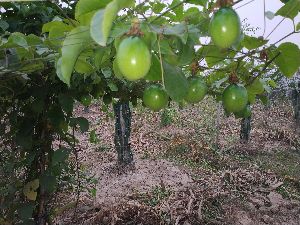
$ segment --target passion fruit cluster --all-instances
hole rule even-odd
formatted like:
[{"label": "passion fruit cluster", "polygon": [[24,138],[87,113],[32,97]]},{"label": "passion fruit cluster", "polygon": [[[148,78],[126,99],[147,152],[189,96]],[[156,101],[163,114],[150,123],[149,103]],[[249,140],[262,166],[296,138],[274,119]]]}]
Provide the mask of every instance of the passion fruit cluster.
[{"label": "passion fruit cluster", "polygon": [[[113,67],[115,74],[118,78],[124,78],[130,81],[136,81],[146,76],[150,70],[151,64],[151,53],[148,46],[140,36],[141,33],[136,22],[131,30],[131,34],[121,40],[116,40],[115,44],[117,51],[116,57],[113,63]],[[230,7],[225,4],[224,6],[221,5],[220,9],[214,13],[210,22],[209,29],[209,33],[213,43],[221,49],[228,48],[240,42],[242,32],[240,18],[236,12]],[[249,116],[250,107],[248,105],[248,101],[247,90],[243,86],[236,84],[238,82],[233,82],[223,91],[223,104],[226,111],[230,113],[234,113],[237,117],[244,117]],[[159,84],[152,84],[145,89],[143,95],[143,104],[154,111],[158,111],[168,105],[169,97],[164,87]],[[193,76],[188,81],[188,89],[185,97],[185,101],[193,104],[201,101],[205,96],[208,90],[208,88],[204,80],[201,77]]]},{"label": "passion fruit cluster", "polygon": [[[216,11],[211,19],[209,27],[209,31],[213,44],[222,49],[228,48],[234,45],[238,45],[242,38],[242,32],[240,19],[238,15],[231,7],[227,6],[226,7],[226,1],[222,1],[225,3],[225,6],[221,7],[218,11]],[[224,89],[222,97],[223,103],[224,108],[227,113],[233,113],[238,118],[246,118],[251,116],[251,111],[250,106],[248,103],[248,96],[246,88],[244,86],[237,84],[238,80],[236,76],[230,77],[236,79],[230,79],[231,84]]]}]

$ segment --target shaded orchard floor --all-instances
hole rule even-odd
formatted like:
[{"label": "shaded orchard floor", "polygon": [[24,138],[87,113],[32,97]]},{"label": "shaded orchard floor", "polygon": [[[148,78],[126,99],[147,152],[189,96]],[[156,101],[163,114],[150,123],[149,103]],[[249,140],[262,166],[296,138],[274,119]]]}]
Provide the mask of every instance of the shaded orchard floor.
[{"label": "shaded orchard floor", "polygon": [[199,104],[180,109],[174,105],[163,113],[153,113],[141,107],[136,108],[133,113],[131,142],[135,157],[135,164],[126,168],[120,168],[116,163],[116,156],[113,146],[114,121],[107,114],[100,112],[101,105],[93,104],[88,112],[84,112],[82,107],[78,106],[76,113],[89,119],[92,123],[90,131],[95,130],[99,139],[96,144],[89,143],[89,134],[78,134],[81,148],[80,161],[83,175],[94,177],[93,194],[85,189],[81,192],[75,218],[72,206],[64,207],[75,200],[75,194],[68,195],[62,194],[64,200],[56,206],[63,209],[58,217],[59,224],[195,224],[299,224],[300,206],[300,173],[300,146],[299,132],[293,120],[292,109],[288,101],[279,101],[266,108],[258,104],[254,106],[251,137],[249,144],[241,143],[239,139],[240,121],[233,118],[224,116],[223,112],[213,100],[207,98]]}]

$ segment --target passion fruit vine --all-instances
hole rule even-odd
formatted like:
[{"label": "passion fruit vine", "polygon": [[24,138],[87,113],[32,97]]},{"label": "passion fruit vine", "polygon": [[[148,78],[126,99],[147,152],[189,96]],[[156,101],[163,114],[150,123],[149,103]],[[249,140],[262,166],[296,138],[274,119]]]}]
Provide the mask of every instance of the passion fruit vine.
[{"label": "passion fruit vine", "polygon": [[240,38],[241,32],[241,24],[240,19],[238,15],[232,8],[228,7],[222,7],[214,14],[210,22],[209,31],[211,37],[214,44],[219,47],[222,48],[227,48],[237,43]]}]

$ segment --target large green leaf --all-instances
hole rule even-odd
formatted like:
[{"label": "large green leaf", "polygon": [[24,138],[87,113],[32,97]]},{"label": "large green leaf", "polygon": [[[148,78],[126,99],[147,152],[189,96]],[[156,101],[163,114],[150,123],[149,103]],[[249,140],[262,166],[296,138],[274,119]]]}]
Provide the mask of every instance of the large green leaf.
[{"label": "large green leaf", "polygon": [[258,79],[256,79],[250,84],[246,87],[248,92],[248,93],[257,94],[262,94],[264,91],[264,82],[260,79],[256,78]]},{"label": "large green leaf", "polygon": [[153,81],[157,81],[161,80],[161,66],[159,58],[154,54],[152,54],[152,61],[151,59],[152,64],[148,73],[145,78],[147,80]]},{"label": "large green leaf", "polygon": [[63,93],[60,93],[58,96],[59,102],[63,110],[67,113],[71,113],[73,110],[74,104],[74,100],[71,95]]},{"label": "large green leaf", "polygon": [[54,165],[64,162],[68,157],[71,151],[68,149],[63,147],[59,149],[57,149],[57,150],[53,152],[52,159],[52,165]]},{"label": "large green leaf", "polygon": [[28,44],[26,38],[26,37],[23,33],[17,32],[13,32],[8,38],[7,42],[3,42],[3,44],[1,46],[2,50],[4,48],[9,48],[22,47],[25,49],[23,50],[28,49]]},{"label": "large green leaf", "polygon": [[165,62],[163,63],[164,73],[164,80],[165,88],[169,96],[175,101],[180,101],[186,96],[188,87],[188,82],[181,69],[177,67],[171,65]]},{"label": "large green leaf", "polygon": [[188,27],[186,23],[179,23],[179,24],[163,26],[151,25],[150,28],[155,32],[159,34],[170,35],[179,37],[181,41],[185,44],[187,42],[188,34],[187,29],[188,31]]},{"label": "large green leaf", "polygon": [[91,36],[94,40],[97,43],[102,46],[106,46],[107,40],[110,34],[113,23],[116,17],[119,10],[118,7],[117,3],[114,1],[107,5],[107,7],[96,12],[91,21],[90,32],[91,32]]},{"label": "large green leaf", "polygon": [[119,10],[124,8],[133,7],[135,3],[135,1],[133,0],[115,0],[118,5]]},{"label": "large green leaf", "polygon": [[0,28],[4,31],[8,29],[9,28],[9,24],[5,21],[4,20],[0,20]]},{"label": "large green leaf", "polygon": [[300,0],[291,0],[289,1],[277,11],[275,15],[278,15],[289,18],[293,20],[298,14],[300,10]]},{"label": "large green leaf", "polygon": [[283,74],[285,76],[289,78],[293,76],[298,70],[300,66],[300,51],[299,47],[296,44],[288,42],[282,44],[278,47],[277,51],[271,53],[274,55],[280,52],[280,54],[275,60],[276,65],[280,68],[279,69]]},{"label": "large green leaf", "polygon": [[88,131],[89,127],[89,123],[88,120],[82,117],[77,117],[79,118],[72,118],[70,122],[70,125],[73,127],[77,127],[77,125],[78,125],[81,131],[81,132],[85,132]]},{"label": "large green leaf", "polygon": [[243,41],[242,40],[242,45],[249,50],[256,49],[264,45],[269,41],[267,40],[265,40],[261,38],[252,37],[252,36],[245,35]]},{"label": "large green leaf", "polygon": [[52,193],[56,190],[56,186],[57,182],[56,177],[51,175],[45,175],[45,174],[40,177],[40,183],[41,187],[47,191],[47,192]]},{"label": "large green leaf", "polygon": [[43,25],[42,29],[42,33],[50,32],[52,28],[58,28],[62,29],[66,31],[68,31],[72,29],[72,26],[71,26],[67,24],[62,21],[60,21],[54,20],[56,21],[52,21],[47,23]]},{"label": "large green leaf", "polygon": [[195,56],[194,43],[191,39],[188,39],[187,43],[184,45],[182,45],[182,47],[179,53],[179,65],[181,66],[190,64]]},{"label": "large green leaf", "polygon": [[79,57],[77,60],[77,61],[74,68],[76,72],[83,74],[88,75],[94,72],[94,69],[92,65],[88,62],[86,60],[84,57]]},{"label": "large green leaf", "polygon": [[296,31],[299,31],[300,29],[300,21],[296,26],[295,30],[296,28]]},{"label": "large green leaf", "polygon": [[58,77],[69,86],[70,86],[70,79],[76,62],[78,57],[83,50],[86,49],[87,45],[91,42],[89,31],[90,30],[86,27],[81,26],[73,29],[67,36],[63,43],[62,52],[61,63],[60,67],[61,73],[58,73]]},{"label": "large green leaf", "polygon": [[223,62],[227,55],[228,55],[228,51],[225,51],[221,49],[214,45],[207,45],[209,46],[204,46],[198,50],[197,54],[201,54],[199,56],[200,58],[204,57],[206,62],[209,67],[211,67],[219,63]]},{"label": "large green leaf", "polygon": [[30,218],[32,218],[32,216],[34,209],[34,204],[32,203],[24,203],[20,205],[17,210],[19,218],[22,220],[26,220]]},{"label": "large green leaf", "polygon": [[112,28],[114,20],[116,19],[118,13],[121,9],[127,7],[135,5],[133,0],[115,0],[106,5],[105,9],[101,9],[97,11],[94,15],[91,20],[90,27],[91,36],[94,40],[97,43],[102,46],[106,46],[108,38],[111,33]]},{"label": "large green leaf", "polygon": [[76,3],[75,14],[75,19],[79,21],[81,20],[81,16],[82,17],[86,14],[90,13],[94,11],[105,7],[111,0],[79,0],[77,4]]}]

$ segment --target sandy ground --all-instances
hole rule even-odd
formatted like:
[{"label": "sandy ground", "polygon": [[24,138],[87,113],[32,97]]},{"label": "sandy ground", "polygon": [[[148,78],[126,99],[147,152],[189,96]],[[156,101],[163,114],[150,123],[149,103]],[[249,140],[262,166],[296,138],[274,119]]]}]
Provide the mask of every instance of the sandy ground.
[{"label": "sandy ground", "polygon": [[[247,162],[245,167],[243,160],[236,157],[244,156],[256,158],[256,154],[262,154],[290,150],[298,152],[299,129],[295,127],[290,106],[286,104],[284,111],[275,105],[269,110],[265,110],[260,106],[256,106],[253,120],[251,141],[247,144],[239,143],[239,121],[231,117],[227,118],[222,115],[218,122],[217,115],[217,105],[212,105],[209,99],[200,105],[173,112],[173,123],[162,128],[160,121],[161,117],[159,113],[152,113],[146,110],[139,109],[133,113],[132,135],[131,142],[135,160],[134,164],[125,168],[118,166],[113,146],[114,121],[105,114],[99,112],[100,105],[93,105],[88,112],[83,112],[82,107],[78,107],[77,114],[88,118],[92,123],[91,130],[94,128],[99,138],[99,143],[95,144],[88,143],[88,135],[78,133],[81,147],[80,162],[88,173],[93,175],[97,179],[96,190],[96,195],[93,199],[86,193],[81,193],[79,208],[79,214],[75,220],[67,213],[58,219],[58,224],[179,224],[187,225],[208,224],[237,224],[246,225],[275,224],[300,224],[300,208],[299,199],[284,197],[277,189],[283,185],[284,181],[283,177],[270,170],[262,170],[255,160]],[[152,206],[145,201],[145,195],[150,199],[155,197],[152,192],[157,186],[162,193],[167,190],[169,194]],[[217,143],[219,147],[218,154],[212,149],[212,145]],[[218,137],[215,130],[219,131]],[[293,178],[299,181],[299,177]]]}]

